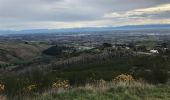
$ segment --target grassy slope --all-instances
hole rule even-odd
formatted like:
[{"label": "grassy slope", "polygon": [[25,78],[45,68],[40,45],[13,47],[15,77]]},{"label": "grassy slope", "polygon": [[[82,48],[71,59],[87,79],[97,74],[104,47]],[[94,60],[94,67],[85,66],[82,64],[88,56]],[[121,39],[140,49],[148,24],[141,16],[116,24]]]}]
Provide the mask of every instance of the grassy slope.
[{"label": "grassy slope", "polygon": [[[86,64],[71,65],[66,67],[59,70],[55,70],[43,76],[41,72],[39,76],[37,72],[35,75],[31,74],[33,76],[30,79],[30,84],[35,81],[36,82],[43,84],[46,82],[50,83],[53,80],[57,78],[61,78],[76,81],[86,81],[86,80],[91,78],[96,79],[102,79],[109,80],[122,73],[129,73],[130,68],[136,67],[139,69],[153,69],[155,66],[158,70],[159,69],[169,70],[169,64],[170,58],[164,59],[164,57],[158,57],[155,56],[151,57],[135,57],[130,59],[128,58],[116,58],[109,60],[101,62],[97,62]],[[170,87],[165,85],[163,86],[157,86],[141,88],[142,87],[118,87],[120,88],[110,87],[108,89],[104,91],[99,87],[97,89],[93,87],[89,89],[89,88],[86,87],[78,88],[77,87],[69,90],[61,90],[58,94],[58,91],[54,91],[46,92],[42,94],[39,94],[35,93],[35,98],[32,99],[39,100],[111,100],[115,99],[122,100],[120,99],[140,100],[138,99],[145,100],[153,100],[151,99],[160,100],[158,99],[166,100],[170,99],[169,95],[170,91],[169,92]],[[23,81],[15,81],[15,80],[14,76],[14,81],[9,82],[12,83],[11,89],[13,89],[16,87],[15,93],[20,86],[19,86]],[[147,75],[145,71],[144,73],[140,73],[147,77],[149,76]],[[26,49],[29,50],[29,48]],[[14,100],[13,97],[12,100]]]},{"label": "grassy slope", "polygon": [[[25,96],[25,97],[16,98],[16,100],[22,99],[27,100],[169,100],[170,98],[170,87],[167,85],[150,85],[145,83],[141,83],[137,82],[137,83],[128,84],[122,83],[114,84],[110,86],[110,85],[99,86],[97,87],[93,85],[89,85],[82,87],[77,87],[70,89],[64,89],[54,90],[50,90],[44,93],[40,94],[34,94],[34,96],[30,98],[29,96],[29,98]],[[13,97],[12,100],[15,100]]]},{"label": "grassy slope", "polygon": [[64,93],[58,93],[60,94],[55,93],[51,93],[44,95],[40,95],[36,98],[32,100],[169,100],[170,98],[170,91],[165,88],[155,88],[149,89],[129,88],[120,88],[118,89],[111,89],[105,92],[96,91],[85,89],[75,89],[68,91]]},{"label": "grassy slope", "polygon": [[[165,65],[169,65],[169,60],[168,58],[167,64],[165,64],[164,59],[157,57],[144,57],[136,58],[136,57],[132,59],[126,58],[117,58],[110,60],[104,61],[99,63],[97,62],[86,64],[71,65],[63,68],[59,70],[44,70],[32,71],[32,72],[19,75],[6,76],[0,77],[0,81],[4,83],[6,87],[6,93],[14,94],[22,92],[21,90],[25,87],[32,84],[36,83],[38,85],[37,90],[42,91],[38,89],[46,89],[50,88],[52,83],[57,79],[60,79],[69,80],[70,85],[75,86],[75,85],[79,85],[81,86],[85,84],[94,80],[98,80],[103,79],[107,81],[109,81],[113,79],[118,75],[127,73],[133,75],[135,79],[142,79],[148,81],[152,83],[160,83],[158,82],[164,83],[169,77],[169,73],[168,75],[164,74],[169,70],[169,67]],[[151,70],[155,70],[155,67],[158,69],[158,73],[156,69],[156,72],[146,71],[144,70],[150,68]],[[134,68],[135,65],[136,70],[132,73],[130,70]],[[152,66],[155,62],[157,66]],[[165,71],[165,72],[160,71],[160,69]],[[146,62],[149,61],[148,63],[143,63]]]},{"label": "grassy slope", "polygon": [[[97,62],[85,64],[71,65],[64,68],[59,69],[61,70],[56,70],[49,74],[49,77],[57,77],[67,79],[71,81],[88,81],[88,79],[100,79],[109,80],[118,75],[124,73],[128,73],[133,74],[135,78],[143,78],[149,80],[157,80],[157,76],[154,75],[159,75],[155,72],[154,72],[157,68],[159,72],[159,68],[160,69],[166,72],[170,69],[168,65],[170,60],[168,57],[166,61],[163,57],[159,57],[153,56],[154,57],[143,56],[145,57],[141,57],[123,58],[114,58],[110,60]],[[147,69],[152,71],[153,72],[144,71],[147,70]],[[164,76],[161,75],[159,76],[162,76],[161,78]],[[162,72],[160,73],[162,74]],[[148,77],[149,76],[151,77]]]},{"label": "grassy slope", "polygon": [[46,45],[29,44],[19,43],[0,43],[0,64],[13,62],[19,60],[28,60],[33,58],[40,54],[42,50],[46,49],[47,48],[49,47]]}]

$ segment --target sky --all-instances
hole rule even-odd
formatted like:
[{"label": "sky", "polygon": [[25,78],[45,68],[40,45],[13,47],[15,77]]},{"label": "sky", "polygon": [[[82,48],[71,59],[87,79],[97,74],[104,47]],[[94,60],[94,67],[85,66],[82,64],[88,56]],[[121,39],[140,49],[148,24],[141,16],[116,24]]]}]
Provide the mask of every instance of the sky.
[{"label": "sky", "polygon": [[48,29],[69,28],[92,27],[111,27],[127,25],[156,24],[170,24],[170,0],[0,0],[0,29],[3,30],[12,30],[35,29]]}]

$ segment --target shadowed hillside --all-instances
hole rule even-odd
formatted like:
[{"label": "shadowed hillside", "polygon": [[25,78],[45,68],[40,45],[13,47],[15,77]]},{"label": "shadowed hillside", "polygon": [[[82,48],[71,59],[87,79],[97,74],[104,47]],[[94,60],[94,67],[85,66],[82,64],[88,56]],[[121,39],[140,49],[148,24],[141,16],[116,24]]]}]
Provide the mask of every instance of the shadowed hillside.
[{"label": "shadowed hillside", "polygon": [[50,46],[44,45],[33,44],[21,43],[12,43],[8,42],[10,43],[6,42],[8,43],[0,43],[0,64],[2,64],[14,62],[18,60],[29,60],[39,55],[40,55],[43,50],[48,48]]}]

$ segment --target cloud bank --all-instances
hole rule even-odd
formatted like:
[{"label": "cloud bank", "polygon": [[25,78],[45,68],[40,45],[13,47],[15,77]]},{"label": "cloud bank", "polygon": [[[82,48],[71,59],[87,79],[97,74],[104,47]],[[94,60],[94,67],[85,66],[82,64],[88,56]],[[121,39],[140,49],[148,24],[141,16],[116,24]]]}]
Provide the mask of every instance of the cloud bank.
[{"label": "cloud bank", "polygon": [[141,24],[166,24],[170,23],[170,1],[168,0],[0,0],[0,29],[22,29],[45,28],[62,28],[85,27],[92,27],[113,26]]}]

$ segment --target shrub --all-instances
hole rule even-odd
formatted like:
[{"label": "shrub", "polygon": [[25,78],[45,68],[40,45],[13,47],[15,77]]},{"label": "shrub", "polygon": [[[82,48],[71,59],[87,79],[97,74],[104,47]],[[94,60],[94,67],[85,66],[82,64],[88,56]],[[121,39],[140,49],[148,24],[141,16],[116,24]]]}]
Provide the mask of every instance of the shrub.
[{"label": "shrub", "polygon": [[56,89],[61,88],[67,88],[71,85],[69,85],[69,81],[67,80],[58,80],[52,83],[52,87]]},{"label": "shrub", "polygon": [[112,44],[107,43],[103,43],[103,47],[107,48],[108,47],[112,47]]},{"label": "shrub", "polygon": [[37,85],[36,84],[33,84],[29,85],[25,88],[23,89],[27,92],[30,92],[36,90],[37,89]]},{"label": "shrub", "polygon": [[114,80],[115,81],[119,81],[117,82],[122,81],[133,81],[134,79],[132,75],[124,74],[120,74],[122,75],[118,75]]},{"label": "shrub", "polygon": [[141,77],[148,82],[151,83],[157,84],[162,83],[166,83],[167,82],[169,77],[168,78],[168,74],[167,71],[163,70],[159,68],[156,69],[156,68],[148,72],[142,72],[138,73],[141,75],[138,77]]},{"label": "shrub", "polygon": [[153,82],[156,83],[166,83],[167,82],[169,77],[168,78],[168,74],[167,71],[161,70],[157,70],[159,69],[153,71]]},{"label": "shrub", "polygon": [[5,85],[1,83],[0,84],[0,93],[4,92],[5,90]]}]

